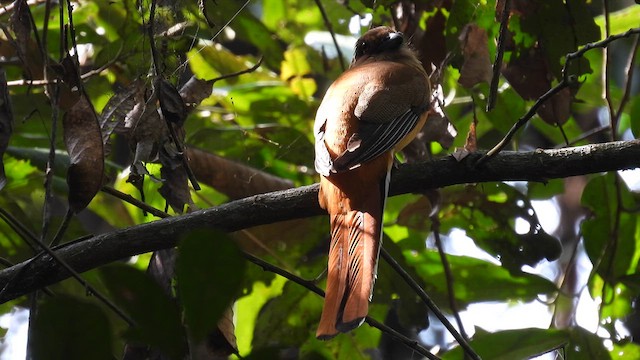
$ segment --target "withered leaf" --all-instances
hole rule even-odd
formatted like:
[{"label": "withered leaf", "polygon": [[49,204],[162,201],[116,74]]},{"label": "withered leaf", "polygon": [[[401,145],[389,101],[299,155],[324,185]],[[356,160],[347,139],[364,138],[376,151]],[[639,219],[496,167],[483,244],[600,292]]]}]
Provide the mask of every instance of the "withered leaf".
[{"label": "withered leaf", "polygon": [[[58,84],[59,93],[58,98],[58,105],[63,111],[67,111],[75,105],[82,95],[81,90],[82,81],[80,78],[78,66],[71,55],[67,54],[60,63],[56,63],[51,60],[48,66],[49,72],[57,78],[62,79],[62,83]],[[53,92],[50,91],[51,87],[48,87],[47,94],[51,99]]]},{"label": "withered leaf", "polygon": [[85,208],[101,188],[103,179],[104,163],[103,147],[97,115],[90,101],[83,95],[77,103],[64,114],[63,121],[64,140],[70,159],[70,165],[67,175],[67,181],[69,188],[68,198],[70,209],[76,213]]},{"label": "withered leaf", "polygon": [[413,229],[429,231],[432,223],[429,221],[429,217],[433,209],[433,205],[428,197],[424,196],[417,200],[406,205],[399,213],[397,219],[397,224]]},{"label": "withered leaf", "polygon": [[131,113],[137,104],[144,102],[143,94],[145,90],[143,80],[137,79],[123,89],[112,96],[107,103],[100,117],[100,124],[103,144],[106,145],[109,138],[119,124],[123,123]]},{"label": "withered leaf", "polygon": [[[502,70],[504,76],[518,94],[525,100],[533,100],[538,98],[548,91],[551,87],[551,80],[553,76],[551,70],[548,66],[541,49],[537,48],[521,53],[519,57],[512,58],[507,67]],[[572,95],[570,90],[565,88],[551,98],[538,109],[537,113],[544,121],[550,124],[562,124],[567,121],[570,115],[570,104]]]},{"label": "withered leaf", "polygon": [[75,61],[71,55],[67,54],[63,59],[60,64],[62,68],[62,72],[61,76],[64,82],[70,87],[72,91],[79,89],[81,85],[81,81],[79,73],[79,70]]},{"label": "withered leaf", "polygon": [[185,205],[194,206],[191,196],[189,187],[187,174],[181,160],[182,155],[175,151],[175,146],[167,142],[160,153],[160,160],[163,165],[161,171],[162,180],[163,184],[158,191],[173,209],[177,213],[182,213]]},{"label": "withered leaf", "polygon": [[176,88],[168,81],[162,78],[158,77],[155,84],[155,88],[162,112],[166,119],[170,122],[178,126],[182,126],[187,115],[186,107],[182,98]]},{"label": "withered leaf", "polygon": [[210,80],[202,80],[193,76],[181,87],[179,92],[186,106],[188,111],[191,111],[205,99],[211,95],[214,81]]},{"label": "withered leaf", "polygon": [[3,68],[0,68],[0,191],[6,184],[6,178],[4,170],[3,156],[8,146],[9,141],[13,128],[13,115],[8,90],[5,72]]},{"label": "withered leaf", "polygon": [[232,307],[229,307],[225,312],[220,320],[219,319],[217,332],[215,332],[209,337],[213,337],[212,341],[216,346],[216,353],[226,356],[238,352],[235,331],[235,326],[233,320],[234,315]]},{"label": "withered leaf", "polygon": [[15,40],[19,56],[23,62],[27,62],[30,59],[26,56],[28,52],[28,45],[30,41],[30,35],[32,27],[29,12],[29,7],[26,0],[15,0],[15,7],[10,19],[11,26],[16,38]]},{"label": "withered leaf", "polygon": [[411,42],[416,48],[420,56],[420,60],[426,67],[432,64],[437,66],[441,66],[446,58],[447,50],[445,32],[447,17],[443,14],[451,9],[451,2],[445,2],[440,5],[442,7],[437,9],[434,15],[430,16],[426,21],[424,33],[417,40],[415,34]]},{"label": "withered leaf", "polygon": [[488,37],[486,31],[475,24],[467,24],[463,30],[459,39],[461,42],[464,61],[460,73],[460,77],[458,81],[464,87],[469,88],[479,83],[484,82],[488,83],[491,79],[492,73],[492,67],[488,49]]},{"label": "withered leaf", "polygon": [[475,152],[477,149],[477,138],[476,129],[478,121],[476,117],[474,115],[474,119],[470,125],[468,134],[465,142],[464,149],[468,151],[469,152]]}]

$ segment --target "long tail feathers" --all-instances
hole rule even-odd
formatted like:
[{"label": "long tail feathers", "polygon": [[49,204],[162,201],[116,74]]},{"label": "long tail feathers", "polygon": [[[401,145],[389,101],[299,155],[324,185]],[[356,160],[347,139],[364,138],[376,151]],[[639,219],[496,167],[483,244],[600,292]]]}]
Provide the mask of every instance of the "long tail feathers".
[{"label": "long tail feathers", "polygon": [[368,313],[369,302],[371,298],[376,274],[381,238],[382,215],[386,190],[386,183],[380,193],[374,192],[360,210],[354,210],[341,214],[331,214],[331,241],[329,254],[328,273],[324,306],[319,326],[316,334],[319,339],[329,339],[341,332],[347,332],[356,328],[361,325]]}]

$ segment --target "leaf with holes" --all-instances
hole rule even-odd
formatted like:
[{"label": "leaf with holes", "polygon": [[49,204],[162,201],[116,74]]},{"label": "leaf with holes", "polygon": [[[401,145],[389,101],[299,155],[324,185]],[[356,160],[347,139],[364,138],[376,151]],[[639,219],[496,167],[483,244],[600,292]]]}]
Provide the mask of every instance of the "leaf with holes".
[{"label": "leaf with holes", "polygon": [[117,126],[125,122],[129,115],[133,111],[135,106],[145,102],[143,97],[145,89],[143,81],[137,79],[128,86],[115,94],[110,98],[102,112],[100,119],[100,124],[102,135],[102,142],[106,145],[109,138]]}]

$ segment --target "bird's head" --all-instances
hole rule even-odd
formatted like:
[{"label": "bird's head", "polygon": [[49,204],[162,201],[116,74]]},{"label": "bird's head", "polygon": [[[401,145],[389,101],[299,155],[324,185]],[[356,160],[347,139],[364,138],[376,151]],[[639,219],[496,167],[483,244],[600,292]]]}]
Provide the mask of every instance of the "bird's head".
[{"label": "bird's head", "polygon": [[365,62],[385,60],[392,60],[407,56],[413,56],[412,52],[406,44],[403,34],[385,26],[380,26],[367,31],[356,43],[354,57],[352,61],[351,66]]}]

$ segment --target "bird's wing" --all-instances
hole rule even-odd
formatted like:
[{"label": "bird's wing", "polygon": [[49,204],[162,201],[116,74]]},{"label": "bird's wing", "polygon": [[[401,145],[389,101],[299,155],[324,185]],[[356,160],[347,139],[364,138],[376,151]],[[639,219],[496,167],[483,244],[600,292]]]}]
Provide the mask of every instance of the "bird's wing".
[{"label": "bird's wing", "polygon": [[334,172],[339,172],[349,170],[359,166],[363,163],[371,160],[392,149],[405,137],[413,130],[418,123],[421,115],[427,109],[409,108],[403,113],[390,121],[381,123],[377,122],[369,122],[365,120],[360,121],[358,131],[351,136],[348,143],[347,149],[334,160],[332,166]]}]

